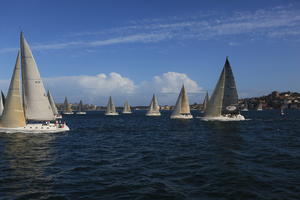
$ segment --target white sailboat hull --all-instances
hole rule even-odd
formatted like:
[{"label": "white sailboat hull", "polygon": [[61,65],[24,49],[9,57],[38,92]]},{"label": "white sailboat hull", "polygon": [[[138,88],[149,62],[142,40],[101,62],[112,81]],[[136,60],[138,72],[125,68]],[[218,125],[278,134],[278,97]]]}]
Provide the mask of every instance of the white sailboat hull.
[{"label": "white sailboat hull", "polygon": [[105,113],[106,116],[116,116],[120,114],[116,112],[114,113]]},{"label": "white sailboat hull", "polygon": [[202,117],[201,119],[204,121],[242,121],[246,120],[244,116],[239,114],[237,115],[224,115],[217,117]]},{"label": "white sailboat hull", "polygon": [[122,114],[132,114],[132,112],[122,112]]},{"label": "white sailboat hull", "polygon": [[87,113],[85,112],[76,112],[77,115],[85,115]]},{"label": "white sailboat hull", "polygon": [[146,116],[161,116],[161,113],[146,113]]},{"label": "white sailboat hull", "polygon": [[52,124],[54,123],[46,124],[39,123],[37,124],[25,124],[27,125],[23,127],[9,128],[0,127],[0,132],[9,133],[54,133],[65,132],[70,130],[68,126],[65,124]]},{"label": "white sailboat hull", "polygon": [[174,119],[191,119],[194,117],[190,114],[184,114],[186,115],[182,114],[177,114],[179,115],[171,115],[171,117],[169,118]]},{"label": "white sailboat hull", "polygon": [[63,112],[62,114],[67,115],[71,115],[75,113],[71,112]]}]

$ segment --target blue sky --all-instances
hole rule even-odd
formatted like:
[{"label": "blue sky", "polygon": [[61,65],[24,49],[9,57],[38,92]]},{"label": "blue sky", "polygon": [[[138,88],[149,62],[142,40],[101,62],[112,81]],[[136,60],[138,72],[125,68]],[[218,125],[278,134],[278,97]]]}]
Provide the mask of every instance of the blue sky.
[{"label": "blue sky", "polygon": [[127,98],[133,105],[148,104],[153,92],[157,93],[160,104],[174,104],[182,83],[186,84],[191,103],[202,101],[204,91],[212,92],[225,61],[225,57],[229,56],[237,84],[240,98],[265,94],[274,90],[285,91],[300,91],[299,75],[300,71],[300,5],[300,1],[279,0],[239,1],[235,0],[185,1],[166,0],[132,1],[61,0],[43,1],[37,0],[17,1],[2,1],[0,9],[0,88],[6,90],[12,71],[19,43],[19,33],[22,29],[31,47],[47,89],[51,90],[56,100],[61,103],[66,95],[74,102],[82,99],[87,103],[106,104],[108,96],[112,95],[117,105],[121,105]]}]

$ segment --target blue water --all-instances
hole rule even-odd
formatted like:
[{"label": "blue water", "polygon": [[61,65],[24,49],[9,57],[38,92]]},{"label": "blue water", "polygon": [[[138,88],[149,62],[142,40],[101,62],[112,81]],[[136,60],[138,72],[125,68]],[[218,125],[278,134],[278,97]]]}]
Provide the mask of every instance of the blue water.
[{"label": "blue water", "polygon": [[[66,120],[72,131],[67,133],[51,134],[0,134],[0,199],[103,199],[107,200],[114,199],[212,199],[300,199],[300,111],[289,110],[286,116],[280,116],[278,111],[248,112],[243,114],[252,120],[239,122],[205,122],[198,119],[183,121],[169,119],[170,112],[164,111],[161,117],[144,117],[145,111],[138,111],[131,115],[105,116],[100,112],[92,112],[85,116],[66,116]],[[200,113],[194,112],[194,116]]]}]

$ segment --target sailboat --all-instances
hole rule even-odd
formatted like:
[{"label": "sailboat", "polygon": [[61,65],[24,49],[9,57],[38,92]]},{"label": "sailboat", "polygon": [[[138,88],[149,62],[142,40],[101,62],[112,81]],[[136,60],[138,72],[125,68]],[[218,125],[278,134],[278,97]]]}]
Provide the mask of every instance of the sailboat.
[{"label": "sailboat", "polygon": [[192,119],[193,117],[190,112],[190,109],[188,97],[185,89],[184,84],[182,87],[176,103],[175,108],[170,117],[172,119]]},{"label": "sailboat", "polygon": [[47,97],[48,95],[48,99],[50,103],[53,113],[56,119],[61,119],[62,117],[58,112],[58,111],[53,98],[52,95],[48,89]]},{"label": "sailboat", "polygon": [[149,105],[149,110],[147,111],[146,116],[161,116],[160,109],[160,108],[157,101],[155,94],[153,94],[153,96],[151,100],[150,107]]},{"label": "sailboat", "polygon": [[281,115],[285,115],[284,110],[284,106],[281,106],[280,113]]},{"label": "sailboat", "polygon": [[69,115],[74,114],[71,108],[71,106],[68,102],[67,97],[65,97],[64,106],[63,114],[65,115]]},{"label": "sailboat", "polygon": [[106,110],[105,115],[120,115],[116,112],[115,105],[113,103],[112,98],[110,95]]},{"label": "sailboat", "polygon": [[[42,81],[39,77],[39,74],[37,69],[33,58],[30,50],[22,34],[21,35],[21,52],[23,61],[22,68],[23,81],[22,82],[23,92],[21,97],[20,78],[21,65],[20,58],[20,51],[17,57],[15,66],[11,80],[2,116],[0,122],[0,132],[13,133],[19,132],[26,133],[51,133],[68,131],[69,127],[64,123],[50,123],[50,121],[55,119],[55,118],[50,107],[49,101],[43,101],[44,97],[46,98],[46,93],[41,95],[40,91],[44,90]],[[33,104],[31,101],[35,102],[37,106],[41,106],[42,107],[33,108],[29,106]],[[48,102],[49,108],[47,110],[43,104],[43,103]],[[33,73],[35,75],[35,79],[29,79]],[[45,112],[43,113],[35,112],[38,111],[43,112],[43,108]],[[34,92],[35,96],[32,96],[32,92]],[[29,59],[32,61],[30,62],[25,59]],[[38,122],[44,121],[44,123],[40,123]],[[30,71],[32,74],[28,74]],[[52,112],[48,112],[49,109]]]},{"label": "sailboat", "polygon": [[131,114],[132,113],[131,110],[130,106],[128,102],[129,101],[125,101],[124,106],[124,108],[122,113],[125,114]]},{"label": "sailboat", "polygon": [[244,109],[243,107],[242,111],[248,111],[248,104],[246,100],[245,100],[244,105]]},{"label": "sailboat", "polygon": [[209,100],[209,96],[207,91],[202,105],[202,111],[200,112],[204,113],[207,107],[208,102]]},{"label": "sailboat", "polygon": [[[0,117],[2,115],[4,108],[4,104],[2,96],[0,98]],[[2,91],[1,90],[1,92],[2,92]]]},{"label": "sailboat", "polygon": [[262,103],[260,101],[259,103],[256,110],[258,111],[262,111],[264,109],[262,107]]},{"label": "sailboat", "polygon": [[77,110],[76,114],[81,115],[85,115],[86,113],[87,112],[83,111],[83,104],[81,100],[80,101],[80,102],[78,106],[78,112]]},{"label": "sailboat", "polygon": [[203,120],[233,121],[245,120],[244,116],[240,114],[238,106],[238,96],[235,82],[231,67],[229,61],[227,57],[222,71],[216,86],[210,98],[206,109],[204,115]]}]

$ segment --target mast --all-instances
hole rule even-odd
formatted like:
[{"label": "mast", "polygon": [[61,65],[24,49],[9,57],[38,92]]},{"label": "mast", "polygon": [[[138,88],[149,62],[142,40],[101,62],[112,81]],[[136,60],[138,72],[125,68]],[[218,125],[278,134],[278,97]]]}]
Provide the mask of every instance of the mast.
[{"label": "mast", "polygon": [[58,115],[58,111],[53,98],[49,90],[48,89],[47,97],[48,95],[48,99],[49,101],[54,115]]},{"label": "mast", "polygon": [[21,32],[20,40],[21,52],[22,74],[23,98],[23,102],[25,110],[25,115],[27,120],[41,121],[45,121],[54,120],[55,118],[48,99],[39,71],[34,58],[32,54],[31,50],[27,42],[24,37],[23,33]]},{"label": "mast", "polygon": [[20,127],[26,126],[26,122],[24,114],[24,111],[21,98],[20,91],[20,71],[21,73],[20,64],[20,52],[19,52],[17,57],[15,66],[13,74],[11,80],[5,104],[3,113],[1,118],[0,125],[2,127],[7,127],[11,128]]}]

